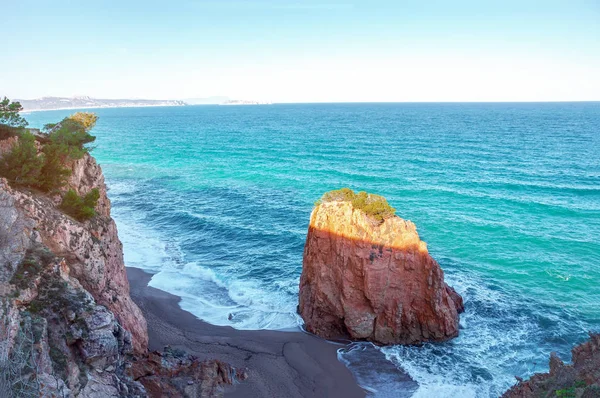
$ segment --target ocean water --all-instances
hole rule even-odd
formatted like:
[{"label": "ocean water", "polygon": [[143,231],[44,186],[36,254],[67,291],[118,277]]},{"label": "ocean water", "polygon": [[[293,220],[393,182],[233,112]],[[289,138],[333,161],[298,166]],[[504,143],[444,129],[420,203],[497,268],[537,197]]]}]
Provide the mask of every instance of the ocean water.
[{"label": "ocean water", "polygon": [[[550,351],[569,361],[571,346],[584,340],[588,331],[600,331],[600,103],[503,104],[320,104],[99,109],[94,153],[104,170],[128,265],[156,271],[150,285],[182,296],[182,307],[210,323],[245,329],[295,329],[302,322],[295,313],[304,241],[313,204],[323,192],[346,186],[385,195],[401,217],[415,222],[431,253],[445,271],[446,279],[465,299],[466,312],[461,316],[461,335],[448,343],[378,348],[368,344],[356,344],[338,354],[375,397],[397,396],[395,368],[404,369],[420,386],[408,394],[417,397],[495,397],[515,382],[514,375],[526,377],[535,372],[547,370]],[[25,115],[33,127],[59,120],[71,111],[50,111]]]}]

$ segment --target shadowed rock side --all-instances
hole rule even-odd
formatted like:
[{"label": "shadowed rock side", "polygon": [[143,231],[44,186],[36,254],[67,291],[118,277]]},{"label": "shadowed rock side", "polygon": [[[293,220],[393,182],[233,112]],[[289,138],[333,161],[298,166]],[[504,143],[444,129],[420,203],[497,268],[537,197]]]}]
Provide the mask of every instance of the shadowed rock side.
[{"label": "shadowed rock side", "polygon": [[591,334],[589,341],[572,348],[572,364],[565,364],[552,352],[549,363],[550,371],[546,373],[535,374],[530,379],[525,381],[521,380],[501,397],[506,398],[540,398],[561,397],[600,398],[600,334]]},{"label": "shadowed rock side", "polygon": [[312,213],[304,251],[303,268],[300,283],[299,312],[303,319],[307,330],[325,338],[347,338],[372,341],[379,344],[414,344],[426,341],[443,341],[458,336],[459,314],[463,309],[462,298],[444,282],[443,272],[437,263],[429,254],[425,243],[420,240],[414,224],[395,216],[378,223],[359,210],[354,209],[351,203],[342,201],[331,201],[316,206]]}]

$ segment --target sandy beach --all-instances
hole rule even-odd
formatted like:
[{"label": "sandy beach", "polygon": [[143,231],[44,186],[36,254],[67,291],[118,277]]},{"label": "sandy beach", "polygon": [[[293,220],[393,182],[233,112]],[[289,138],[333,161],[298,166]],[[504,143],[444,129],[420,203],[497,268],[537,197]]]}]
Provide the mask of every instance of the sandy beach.
[{"label": "sandy beach", "polygon": [[229,363],[236,368],[247,368],[249,377],[246,381],[227,388],[225,396],[230,397],[343,397],[347,398],[365,397],[366,393],[356,382],[352,374],[337,358],[337,349],[342,346],[302,332],[260,331],[242,331],[231,328],[207,324],[179,307],[180,298],[160,290],[147,286],[152,275],[140,269],[127,267],[127,272],[131,289],[131,296],[141,309],[148,322],[149,344],[151,350],[162,350],[165,345],[183,349],[203,359],[218,359]]}]

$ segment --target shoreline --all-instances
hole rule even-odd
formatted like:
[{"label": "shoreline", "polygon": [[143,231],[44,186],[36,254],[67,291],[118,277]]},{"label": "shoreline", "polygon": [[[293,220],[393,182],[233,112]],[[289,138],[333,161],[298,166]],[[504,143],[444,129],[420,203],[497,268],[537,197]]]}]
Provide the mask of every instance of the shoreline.
[{"label": "shoreline", "polygon": [[351,372],[338,358],[337,350],[343,346],[300,331],[239,330],[226,326],[217,326],[206,323],[179,307],[180,297],[149,286],[147,286],[153,274],[139,268],[125,267],[130,285],[130,296],[142,311],[148,323],[149,349],[161,351],[167,345],[185,350],[201,359],[217,359],[228,363],[237,368],[248,368],[248,380],[226,387],[225,397],[334,397],[357,398],[366,396],[366,391],[360,387]]}]

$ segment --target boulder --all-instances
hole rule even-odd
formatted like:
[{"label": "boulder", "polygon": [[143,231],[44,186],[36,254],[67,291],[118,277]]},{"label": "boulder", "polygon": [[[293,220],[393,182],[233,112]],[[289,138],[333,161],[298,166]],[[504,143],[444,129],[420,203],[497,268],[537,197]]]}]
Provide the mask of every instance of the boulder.
[{"label": "boulder", "polygon": [[317,205],[312,213],[304,251],[303,268],[300,281],[299,312],[305,323],[306,330],[325,338],[347,338],[355,340],[367,340],[379,344],[415,344],[428,341],[444,341],[457,336],[459,332],[459,314],[463,309],[462,297],[444,282],[444,273],[438,264],[429,254],[425,242],[421,241],[413,223],[394,216],[379,220],[373,219],[362,210],[354,208],[351,201],[331,201]]}]

